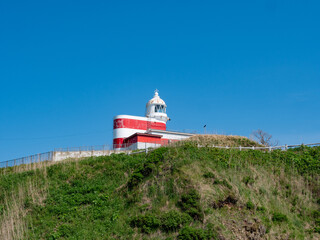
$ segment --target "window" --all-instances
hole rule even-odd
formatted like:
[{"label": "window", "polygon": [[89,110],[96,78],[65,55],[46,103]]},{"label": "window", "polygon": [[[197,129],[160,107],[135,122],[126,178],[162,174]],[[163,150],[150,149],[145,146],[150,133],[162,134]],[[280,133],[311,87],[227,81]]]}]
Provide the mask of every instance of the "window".
[{"label": "window", "polygon": [[165,106],[163,105],[155,105],[155,112],[164,113],[165,113]]}]

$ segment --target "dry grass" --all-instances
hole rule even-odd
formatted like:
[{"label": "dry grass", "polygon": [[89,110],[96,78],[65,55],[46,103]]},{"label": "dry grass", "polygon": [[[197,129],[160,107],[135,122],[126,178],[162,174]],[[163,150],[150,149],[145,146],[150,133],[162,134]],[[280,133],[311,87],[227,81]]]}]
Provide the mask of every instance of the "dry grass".
[{"label": "dry grass", "polygon": [[[9,194],[6,194],[3,212],[2,218],[1,216],[0,221],[0,239],[10,240],[25,239],[27,233],[32,226],[30,226],[26,219],[26,216],[28,212],[28,208],[25,206],[27,198],[34,204],[43,205],[45,200],[47,196],[47,191],[48,187],[47,183],[41,185],[37,180],[38,179],[33,179],[19,185],[17,191],[13,191]],[[43,170],[43,174],[46,179],[46,170]]]},{"label": "dry grass", "polygon": [[195,135],[186,140],[189,141],[197,142],[203,145],[208,145],[227,146],[232,147],[239,146],[247,147],[256,146],[261,146],[256,142],[249,139],[247,137],[230,135]]},{"label": "dry grass", "polygon": [[0,221],[0,227],[1,239],[11,240],[18,239],[24,239],[25,233],[27,230],[27,225],[25,221],[26,211],[24,208],[24,203],[26,196],[23,185],[19,187],[17,192],[12,193],[11,197],[7,196],[5,199],[5,208],[2,219]]}]

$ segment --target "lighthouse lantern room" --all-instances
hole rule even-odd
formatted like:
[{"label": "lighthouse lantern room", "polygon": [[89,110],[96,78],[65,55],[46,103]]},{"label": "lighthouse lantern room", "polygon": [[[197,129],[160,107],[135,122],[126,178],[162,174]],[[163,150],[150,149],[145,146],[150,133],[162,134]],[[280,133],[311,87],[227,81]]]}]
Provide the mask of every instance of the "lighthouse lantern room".
[{"label": "lighthouse lantern room", "polygon": [[148,101],[146,108],[145,117],[134,116],[128,115],[118,115],[114,117],[113,128],[113,145],[114,149],[123,150],[129,150],[142,149],[148,147],[158,146],[166,144],[173,141],[178,141],[189,137],[194,134],[183,133],[179,132],[166,131],[166,124],[169,119],[166,112],[167,105],[159,96],[158,90],[156,90],[153,98]]}]

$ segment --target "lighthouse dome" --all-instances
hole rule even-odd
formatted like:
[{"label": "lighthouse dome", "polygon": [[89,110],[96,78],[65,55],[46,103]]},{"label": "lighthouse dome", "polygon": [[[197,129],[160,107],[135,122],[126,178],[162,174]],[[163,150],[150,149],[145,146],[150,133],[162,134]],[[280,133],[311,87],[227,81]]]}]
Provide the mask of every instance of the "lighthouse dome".
[{"label": "lighthouse dome", "polygon": [[161,99],[159,95],[158,90],[156,90],[153,98],[149,100],[146,106],[146,117],[150,118],[154,118],[161,121],[168,122],[166,121],[170,119],[167,116],[166,112],[166,108],[167,106],[164,100]]},{"label": "lighthouse dome", "polygon": [[148,101],[147,106],[153,104],[159,104],[164,105],[166,106],[165,102],[159,97],[158,90],[155,90],[155,94],[153,98]]}]

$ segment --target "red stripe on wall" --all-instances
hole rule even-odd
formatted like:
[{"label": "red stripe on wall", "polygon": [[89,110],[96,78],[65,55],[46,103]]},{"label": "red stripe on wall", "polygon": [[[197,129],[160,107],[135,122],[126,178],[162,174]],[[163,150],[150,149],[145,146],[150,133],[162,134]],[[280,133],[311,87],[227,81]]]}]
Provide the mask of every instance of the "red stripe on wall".
[{"label": "red stripe on wall", "polygon": [[165,123],[149,121],[139,120],[131,119],[121,118],[119,119],[114,119],[114,124],[113,129],[122,128],[136,129],[143,130],[151,129],[160,130],[166,130],[166,125]]},{"label": "red stripe on wall", "polygon": [[113,139],[113,144],[122,144],[124,140],[124,138],[115,138],[117,139]]},{"label": "red stripe on wall", "polygon": [[127,139],[129,140],[126,142],[124,142],[124,138],[118,138],[113,140],[114,148],[124,148],[128,147],[133,144],[138,142],[147,143],[152,143],[157,144],[166,145],[169,143],[180,141],[181,140],[176,140],[159,138],[146,136],[136,136],[131,139]]}]

